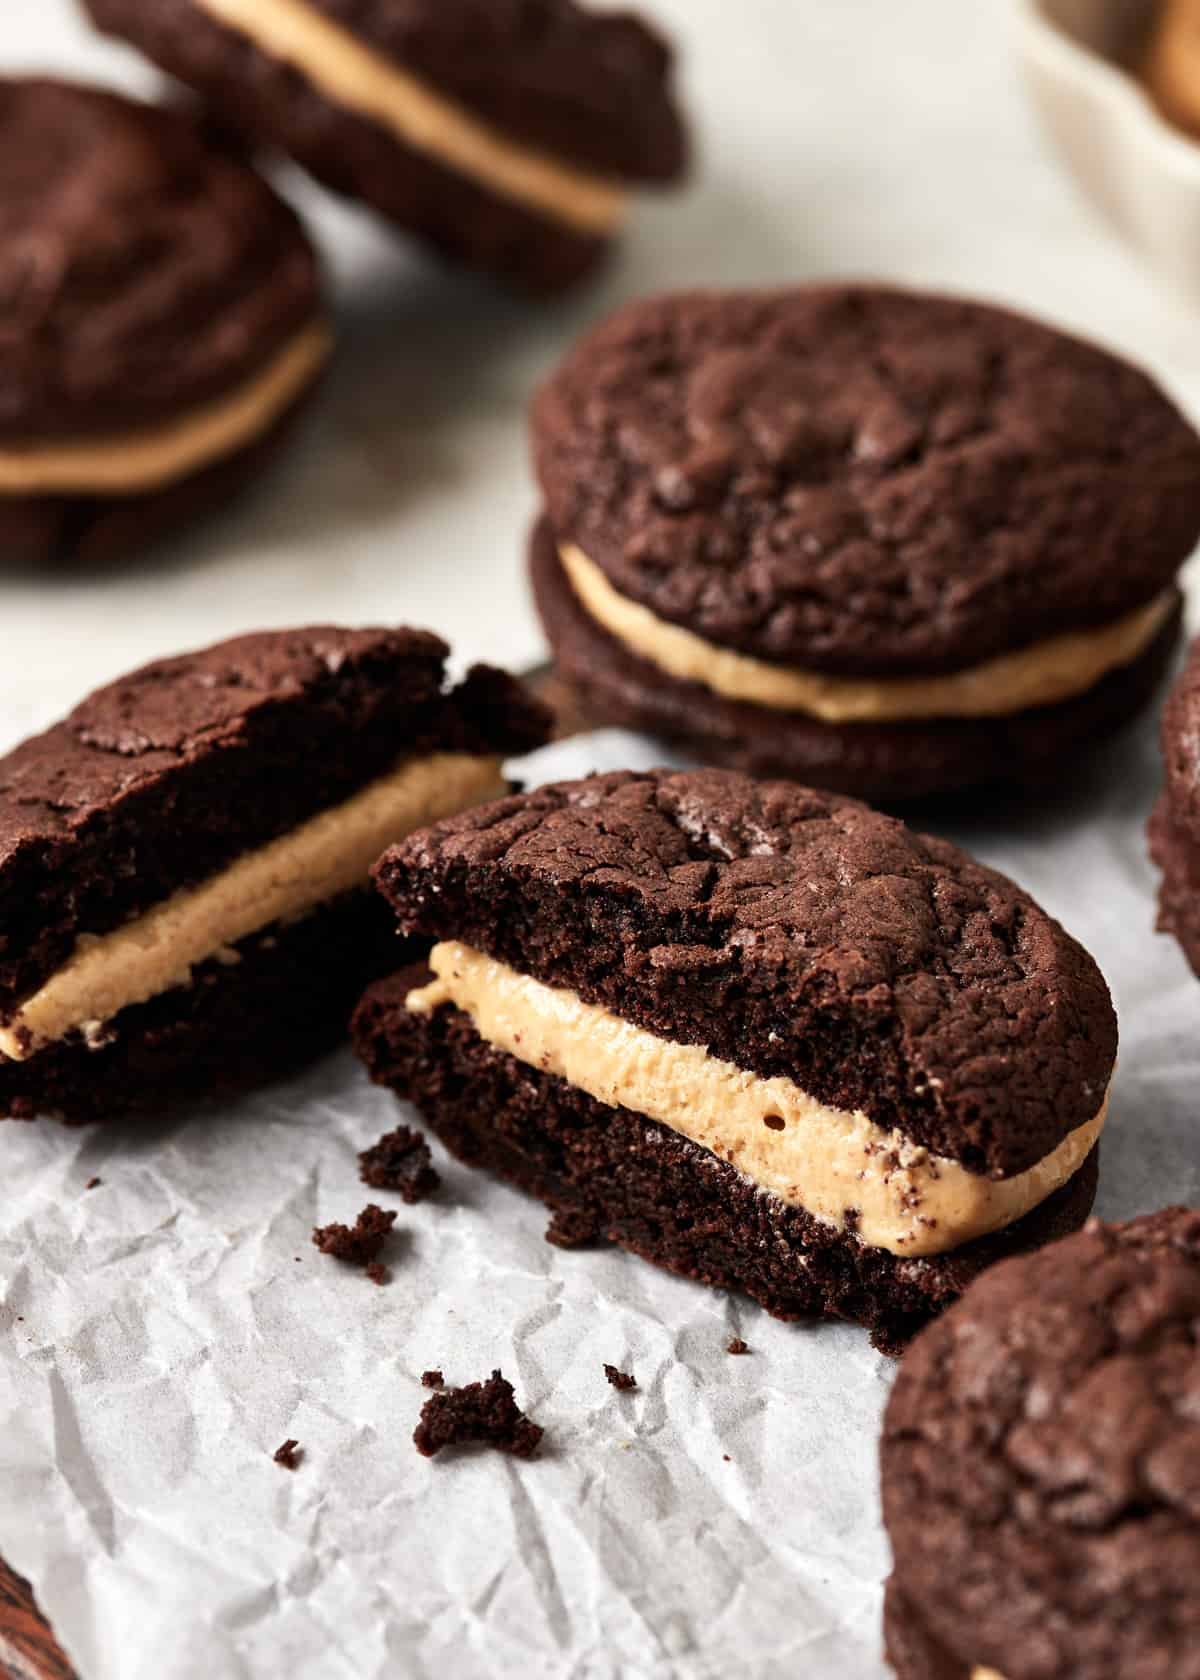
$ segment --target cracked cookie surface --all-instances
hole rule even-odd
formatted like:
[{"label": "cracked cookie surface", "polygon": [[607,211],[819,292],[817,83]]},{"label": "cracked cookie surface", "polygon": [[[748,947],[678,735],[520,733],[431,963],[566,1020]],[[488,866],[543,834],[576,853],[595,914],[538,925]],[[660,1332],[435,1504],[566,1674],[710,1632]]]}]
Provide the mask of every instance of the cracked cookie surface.
[{"label": "cracked cookie surface", "polygon": [[534,412],[534,454],[549,517],[559,541],[576,544],[622,595],[711,642],[767,661],[841,675],[916,676],[959,670],[1065,631],[1113,621],[1167,589],[1200,536],[1200,439],[1146,375],[1105,351],[1024,318],[980,304],[869,286],[835,285],[780,292],[681,294],[634,304],[588,334],[539,393]]},{"label": "cracked cookie surface", "polygon": [[[1177,1207],[1118,1226],[1094,1222],[1050,1250],[1006,1261],[973,1285],[966,1298],[917,1340],[904,1360],[886,1415],[881,1453],[884,1514],[894,1546],[892,1657],[903,1680],[923,1680],[930,1671],[916,1659],[922,1643],[937,1647],[955,1680],[978,1667],[994,1668],[1012,1680],[1102,1680],[1200,1676],[1200,1604],[1194,1586],[1200,1563],[1200,1443],[1196,1420],[1200,1381],[1200,1213]],[[922,1631],[909,1653],[909,1625]]]},{"label": "cracked cookie surface", "polygon": [[542,788],[439,823],[384,854],[375,876],[406,934],[463,941],[551,985],[564,986],[654,1034],[699,1045],[756,1074],[789,1076],[822,1103],[869,1112],[873,1120],[979,1172],[1005,1177],[1029,1168],[1100,1109],[1116,1057],[1116,1022],[1107,988],[1091,957],[1017,886],[954,848],[847,798],[721,771],[608,774]]}]

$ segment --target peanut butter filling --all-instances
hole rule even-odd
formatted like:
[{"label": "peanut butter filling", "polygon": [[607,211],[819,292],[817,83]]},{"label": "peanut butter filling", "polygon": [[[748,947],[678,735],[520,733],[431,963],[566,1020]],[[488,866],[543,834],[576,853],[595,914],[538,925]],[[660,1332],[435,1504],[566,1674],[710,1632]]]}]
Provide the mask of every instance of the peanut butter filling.
[{"label": "peanut butter filling", "polygon": [[761,1189],[841,1230],[852,1227],[861,1243],[907,1258],[941,1254],[1017,1221],[1063,1185],[1084,1161],[1102,1131],[1108,1103],[1033,1168],[1010,1179],[985,1179],[872,1122],[865,1113],[836,1109],[817,1101],[786,1077],[762,1078],[710,1054],[706,1048],[662,1039],[580,998],[570,990],[550,987],[461,943],[445,941],[435,946],[428,961],[436,979],[407,997],[408,1010],[425,1014],[449,1004],[467,1014],[484,1042],[579,1089],[597,1100],[653,1119],[719,1156]]},{"label": "peanut butter filling", "polygon": [[0,1054],[19,1061],[76,1030],[91,1038],[120,1011],[189,982],[194,966],[213,958],[236,963],[235,944],[273,923],[290,921],[367,882],[371,867],[386,847],[419,827],[506,791],[498,758],[456,754],[438,754],[405,762],[340,805],[322,811],[295,830],[238,859],[224,871],[195,887],[184,889],[119,928],[100,936],[81,934],[72,955],[19,1009],[0,1033]]},{"label": "peanut butter filling", "polygon": [[1004,1680],[1003,1676],[993,1669],[989,1668],[976,1667],[972,1673],[972,1680]]},{"label": "peanut butter filling", "polygon": [[591,234],[608,236],[621,219],[627,197],[620,186],[518,144],[358,41],[353,35],[300,0],[198,0],[200,6],[225,26],[242,34],[270,56],[292,65],[330,100],[390,131],[400,141],[504,197]]},{"label": "peanut butter filling", "polygon": [[1156,19],[1142,67],[1142,75],[1149,93],[1168,120],[1194,136],[1200,136],[1200,0],[1165,0]]},{"label": "peanut butter filling", "polygon": [[594,562],[573,544],[563,544],[559,555],[572,588],[587,613],[628,649],[677,680],[699,684],[724,697],[784,711],[797,711],[832,724],[903,721],[940,718],[1004,716],[1066,700],[1087,691],[1109,672],[1133,661],[1150,643],[1175,606],[1173,592],[1166,592],[1141,609],[1099,629],[1068,633],[963,670],[929,678],[848,679],[776,665],[712,644],[682,627],[662,621],[642,605],[620,594]]},{"label": "peanut butter filling", "polygon": [[165,486],[243,448],[267,432],[312,381],[327,358],[332,345],[332,332],[324,322],[313,323],[291,341],[265,370],[237,392],[174,422],[113,438],[0,449],[0,495],[56,494],[122,495],[148,492]]}]

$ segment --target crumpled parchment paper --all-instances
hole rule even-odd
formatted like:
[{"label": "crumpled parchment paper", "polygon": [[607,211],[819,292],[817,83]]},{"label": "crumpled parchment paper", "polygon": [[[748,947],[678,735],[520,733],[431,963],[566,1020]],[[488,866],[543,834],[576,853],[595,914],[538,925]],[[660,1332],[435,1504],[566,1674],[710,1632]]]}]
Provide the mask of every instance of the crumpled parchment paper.
[{"label": "crumpled parchment paper", "polygon": [[[544,1242],[542,1207],[435,1152],[445,1183],[438,1197],[414,1209],[358,1183],[355,1153],[407,1115],[343,1053],[296,1080],[210,1114],[71,1132],[51,1123],[0,1127],[0,1552],[29,1577],[84,1680],[370,1680],[374,1677],[671,1680],[880,1680],[879,1602],[889,1558],[876,1507],[876,1433],[893,1368],[851,1326],[782,1326],[748,1304],[672,1278],[620,1252],[564,1252]],[[1200,1196],[1196,1090],[1200,992],[1173,943],[1153,933],[1153,883],[1142,828],[1158,780],[1153,720],[1146,720],[1058,799],[976,812],[951,835],[1021,881],[1092,949],[1108,975],[1121,1013],[1122,1055],[1103,1160],[1100,1211],[1120,1216]],[[546,1435],[541,1457],[523,1464],[489,1452],[424,1461],[410,1441],[431,1365],[458,1384],[501,1367]],[[309,1242],[313,1224],[352,1217],[369,1198],[400,1209],[387,1288],[322,1258]],[[607,732],[560,745],[528,762],[534,780],[661,758],[634,737]],[[272,1463],[272,1451],[289,1435],[305,1449],[294,1475]],[[621,1395],[605,1382],[605,1361],[636,1373],[638,1390]],[[750,1344],[746,1358],[724,1351],[735,1334]]]}]

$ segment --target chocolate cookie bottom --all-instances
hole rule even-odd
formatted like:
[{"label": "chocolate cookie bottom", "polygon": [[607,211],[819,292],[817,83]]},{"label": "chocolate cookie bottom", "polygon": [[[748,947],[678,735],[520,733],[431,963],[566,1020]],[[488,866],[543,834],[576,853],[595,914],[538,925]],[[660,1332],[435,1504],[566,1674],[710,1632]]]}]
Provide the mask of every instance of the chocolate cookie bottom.
[{"label": "chocolate cookie bottom", "polygon": [[24,1062],[0,1061],[0,1113],[19,1120],[50,1114],[74,1123],[102,1120],[230,1094],[286,1074],[333,1048],[345,1035],[350,1014],[364,987],[412,951],[397,940],[392,917],[374,894],[362,890],[288,925],[269,928],[236,946],[236,957],[207,962],[195,971],[191,983],[124,1010],[93,1036],[94,1047],[78,1036],[46,1048]]},{"label": "chocolate cookie bottom", "polygon": [[332,101],[286,63],[276,59],[191,0],[85,0],[96,26],[133,43],[156,63],[198,91],[209,106],[238,132],[251,131],[262,140],[279,146],[333,191],[363,202],[453,260],[494,275],[520,292],[551,295],[573,286],[601,263],[611,243],[505,198],[408,145],[385,128]]},{"label": "chocolate cookie bottom", "polygon": [[543,518],[532,537],[531,573],[536,603],[561,676],[570,684],[591,719],[645,730],[695,753],[703,761],[766,776],[781,776],[870,799],[907,801],[971,786],[1005,782],[1029,783],[1047,778],[1084,748],[1114,730],[1146,706],[1163,678],[1182,626],[1182,601],[1143,654],[1077,698],[1052,706],[992,719],[935,720],[909,723],[833,725],[800,713],[774,710],[726,698],[700,685],[676,680],[625,648],[589,616],[574,593],[559,560],[553,531]]},{"label": "chocolate cookie bottom", "polygon": [[554,1211],[553,1238],[570,1244],[608,1240],[683,1276],[748,1295],[776,1317],[788,1320],[835,1317],[865,1325],[879,1349],[894,1354],[929,1319],[958,1297],[978,1272],[998,1259],[1074,1231],[1088,1216],[1096,1190],[1097,1151],[1058,1193],[1006,1230],[934,1259],[906,1260],[872,1247],[757,1189],[729,1164],[654,1121],[602,1102],[485,1044],[466,1015],[446,1007],[426,1016],[408,1012],[404,1000],[429,974],[420,964],[370,986],[353,1018],[354,1044],[374,1080],[414,1103],[452,1152],[470,1164],[487,1167],[537,1196]]}]

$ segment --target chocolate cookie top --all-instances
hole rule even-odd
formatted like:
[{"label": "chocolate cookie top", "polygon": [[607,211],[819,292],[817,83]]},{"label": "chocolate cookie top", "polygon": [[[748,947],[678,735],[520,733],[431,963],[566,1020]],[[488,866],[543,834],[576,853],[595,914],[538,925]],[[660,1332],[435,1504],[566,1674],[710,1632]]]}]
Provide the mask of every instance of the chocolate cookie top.
[{"label": "chocolate cookie top", "polygon": [[385,853],[375,876],[406,932],[461,940],[551,984],[565,986],[662,1036],[709,1046],[717,1054],[763,1076],[787,1075],[824,1103],[857,1109],[979,1172],[1005,1177],[1028,1167],[1100,1110],[1116,1053],[1116,1023],[1107,988],[1093,960],[1018,887],[955,849],[849,799],[727,771],[615,773],[548,786],[439,823]]},{"label": "chocolate cookie top", "polygon": [[388,0],[313,0],[314,8],[491,123],[505,135],[602,174],[632,180],[671,181],[686,167],[687,136],[671,90],[672,52],[664,38],[632,12],[595,12],[568,0]]},{"label": "chocolate cookie top", "polygon": [[444,687],[445,643],[420,630],[309,628],[249,635],[146,666],[93,693],[62,721],[0,758],[0,1016],[49,975],[69,953],[79,932],[100,933],[350,795],[404,757],[439,751],[514,753],[542,743],[549,720],[522,687],[503,673],[480,665],[454,690]]},{"label": "chocolate cookie top", "polygon": [[538,395],[532,416],[536,466],[556,536],[580,546],[622,594],[711,641],[774,662],[847,675],[918,675],[960,669],[1046,637],[1115,619],[1166,588],[1200,537],[1200,438],[1145,375],[1105,352],[1021,317],[980,304],[861,285],[837,285],[780,292],[676,295],[632,305],[587,335]]},{"label": "chocolate cookie top", "polygon": [[886,1415],[881,1452],[883,1501],[900,1588],[932,1630],[964,1664],[995,1667],[1010,1680],[1106,1680],[1171,1675],[1176,1680],[1200,1677],[1200,1355],[1200,1213],[1178,1207],[1122,1225],[1089,1224],[1082,1232],[1036,1254],[1009,1260],[986,1272],[959,1304],[919,1337],[904,1360]]},{"label": "chocolate cookie top", "polygon": [[42,79],[1,79],[0,89],[0,443],[93,435],[141,426],[213,400],[249,378],[288,340],[320,314],[320,288],[315,255],[294,214],[247,165],[208,144],[188,118],[89,87]]}]

